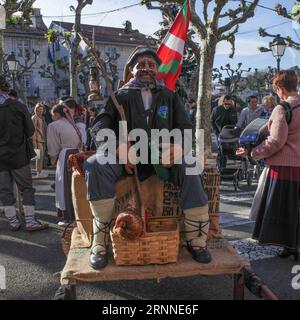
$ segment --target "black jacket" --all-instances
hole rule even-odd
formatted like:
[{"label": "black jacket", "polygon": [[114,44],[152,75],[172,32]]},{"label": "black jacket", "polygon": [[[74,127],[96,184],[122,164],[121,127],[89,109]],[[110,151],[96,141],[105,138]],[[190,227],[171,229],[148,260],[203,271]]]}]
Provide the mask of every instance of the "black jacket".
[{"label": "black jacket", "polygon": [[223,106],[217,106],[212,110],[211,117],[211,124],[215,133],[219,135],[222,129],[225,125],[236,125],[238,119],[236,109],[235,111],[232,107],[226,110]]},{"label": "black jacket", "polygon": [[16,100],[8,99],[2,104],[0,104],[0,171],[11,170],[20,168],[30,163],[30,160],[26,148],[26,140],[32,136],[35,130],[30,115],[26,106]]},{"label": "black jacket", "polygon": [[[184,109],[182,102],[177,94],[164,87],[164,88],[152,89],[152,105],[150,109],[145,112],[142,96],[140,90],[126,89],[117,90],[116,97],[119,103],[123,106],[129,132],[134,129],[144,129],[148,134],[148,138],[150,138],[151,129],[166,129],[171,130],[177,128],[183,132],[184,129],[192,129],[192,125],[189,118]],[[110,97],[105,107],[100,112],[94,121],[94,125],[91,131],[91,134],[98,149],[99,145],[96,140],[97,133],[100,129],[109,128],[115,131],[116,136],[118,139],[119,131],[119,126],[120,116]],[[138,165],[139,176],[142,181],[154,173],[152,165]]]},{"label": "black jacket", "polygon": [[[147,111],[145,111],[142,98],[141,91],[130,89],[120,90],[116,93],[116,97],[119,103],[123,106],[128,126],[128,132],[137,128],[146,130],[150,135],[151,129],[166,129],[171,130],[175,128],[178,128],[183,131],[185,129],[192,129],[192,125],[185,111],[182,103],[178,95],[166,88],[160,89],[152,89],[152,107]],[[98,123],[98,129],[105,128],[113,129],[116,133],[118,135],[120,116],[111,98],[110,98],[104,108],[100,112],[94,121],[94,124]],[[149,117],[149,120],[147,124],[147,117]]]}]

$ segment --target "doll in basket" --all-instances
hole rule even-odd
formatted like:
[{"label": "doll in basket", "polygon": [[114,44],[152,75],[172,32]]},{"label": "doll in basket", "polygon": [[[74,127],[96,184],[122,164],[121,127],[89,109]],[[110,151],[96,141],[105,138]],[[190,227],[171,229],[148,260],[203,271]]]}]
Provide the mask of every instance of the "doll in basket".
[{"label": "doll in basket", "polygon": [[[116,97],[119,103],[123,106],[127,122],[128,132],[134,129],[144,129],[147,134],[152,129],[166,129],[170,131],[174,129],[179,129],[182,135],[184,129],[192,130],[192,126],[178,95],[166,88],[163,82],[156,79],[156,75],[161,62],[153,48],[141,46],[135,49],[128,58],[124,73],[125,85],[116,92]],[[115,184],[122,175],[133,174],[133,166],[132,162],[122,158],[120,150],[129,146],[125,143],[123,144],[117,141],[117,149],[114,155],[102,153],[107,149],[107,142],[99,142],[97,138],[102,129],[112,129],[118,137],[120,129],[119,125],[120,117],[111,97],[102,111],[96,118],[91,132],[98,149],[96,154],[85,161],[84,168],[87,185],[87,195],[93,215],[93,241],[90,254],[90,266],[95,269],[104,268],[107,264],[107,241],[111,224],[114,204],[115,190]],[[192,155],[185,155],[191,150],[185,150],[181,145],[173,143],[163,146],[170,151],[167,162],[162,156],[160,171],[156,170],[157,165],[137,163],[138,180],[142,181],[155,174],[164,174],[163,169],[169,176],[169,180],[174,184],[181,187],[181,206],[185,215],[185,232],[187,243],[187,248],[194,260],[200,263],[208,263],[212,260],[206,244],[209,226],[208,205],[208,199],[204,190],[199,170],[192,175],[186,174],[187,167],[197,168],[195,161],[186,161]],[[178,158],[183,159],[182,164],[178,164]],[[125,162],[124,166],[119,162],[121,158]],[[148,149],[152,152],[151,143]]]}]

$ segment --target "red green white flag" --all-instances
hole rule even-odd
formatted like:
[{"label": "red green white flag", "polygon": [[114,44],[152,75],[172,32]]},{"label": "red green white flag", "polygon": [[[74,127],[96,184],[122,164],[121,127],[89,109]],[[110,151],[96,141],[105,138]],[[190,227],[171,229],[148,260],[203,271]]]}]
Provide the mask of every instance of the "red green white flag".
[{"label": "red green white flag", "polygon": [[190,19],[190,5],[189,0],[186,0],[183,5],[182,9],[178,13],[171,27],[166,35],[157,51],[157,53],[162,62],[158,70],[157,77],[159,79],[163,79],[166,85],[170,90],[174,91],[177,80],[181,72],[184,52],[184,49],[188,31]]}]

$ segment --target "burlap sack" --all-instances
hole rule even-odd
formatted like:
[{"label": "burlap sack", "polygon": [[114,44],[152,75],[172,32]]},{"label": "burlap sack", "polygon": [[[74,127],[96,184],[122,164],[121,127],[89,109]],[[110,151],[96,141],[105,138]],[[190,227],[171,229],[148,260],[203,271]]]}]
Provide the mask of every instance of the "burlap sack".
[{"label": "burlap sack", "polygon": [[[168,182],[161,181],[155,176],[153,176],[141,183],[142,199],[145,209],[149,209],[150,217],[165,217],[176,218],[182,220],[182,210],[180,207],[180,189]],[[72,190],[73,202],[78,229],[85,243],[90,246],[92,238],[92,214],[86,196],[86,186],[85,179],[77,173],[73,173],[72,184]],[[204,170],[203,177],[204,186],[209,198],[209,212],[210,220],[209,239],[216,238],[222,238],[221,229],[219,223],[219,194],[220,176],[216,168],[209,167]],[[136,193],[136,186],[134,177],[128,177],[118,180],[116,187],[116,198],[114,212],[114,218],[124,209],[130,200],[134,203],[133,199]]]},{"label": "burlap sack", "polygon": [[91,246],[92,236],[92,224],[93,218],[89,203],[87,200],[87,189],[86,185],[85,178],[77,172],[75,170],[72,175],[72,198],[76,221],[78,230],[82,237],[82,243],[87,247]]},{"label": "burlap sack", "polygon": [[[93,218],[89,203],[87,200],[87,188],[85,178],[76,171],[74,171],[72,175],[72,198],[75,214],[76,221],[78,230],[82,237],[82,242],[85,248],[91,246],[93,227],[92,229],[92,224]],[[126,205],[134,195],[136,186],[135,185],[135,181],[133,177],[128,177],[120,179],[116,186],[116,198],[114,212],[114,217],[123,210]]]},{"label": "burlap sack", "polygon": [[208,239],[217,239],[222,238],[222,232],[219,224],[220,216],[219,212],[220,198],[220,175],[218,169],[214,166],[206,166],[202,175],[205,190],[208,196],[209,201],[208,202],[209,210],[210,226],[208,235]]}]

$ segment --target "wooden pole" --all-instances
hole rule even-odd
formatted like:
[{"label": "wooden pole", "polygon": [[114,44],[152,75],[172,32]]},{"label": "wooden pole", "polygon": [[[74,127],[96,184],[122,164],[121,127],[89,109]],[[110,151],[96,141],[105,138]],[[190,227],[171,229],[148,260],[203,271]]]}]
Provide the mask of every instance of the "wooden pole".
[{"label": "wooden pole", "polygon": [[[103,63],[101,59],[99,57],[97,53],[95,48],[91,42],[80,33],[78,33],[79,36],[86,44],[90,49],[93,56],[104,78],[107,87],[111,98],[119,113],[122,121],[126,121],[125,113],[124,110],[123,106],[118,103],[109,78]],[[140,204],[142,211],[143,207],[141,193],[141,187],[140,182],[138,178],[137,168],[138,167],[134,166],[134,171],[135,177],[138,193],[138,200]],[[125,129],[122,125],[123,131],[123,137],[128,136],[127,132],[128,132],[127,126]]]}]

